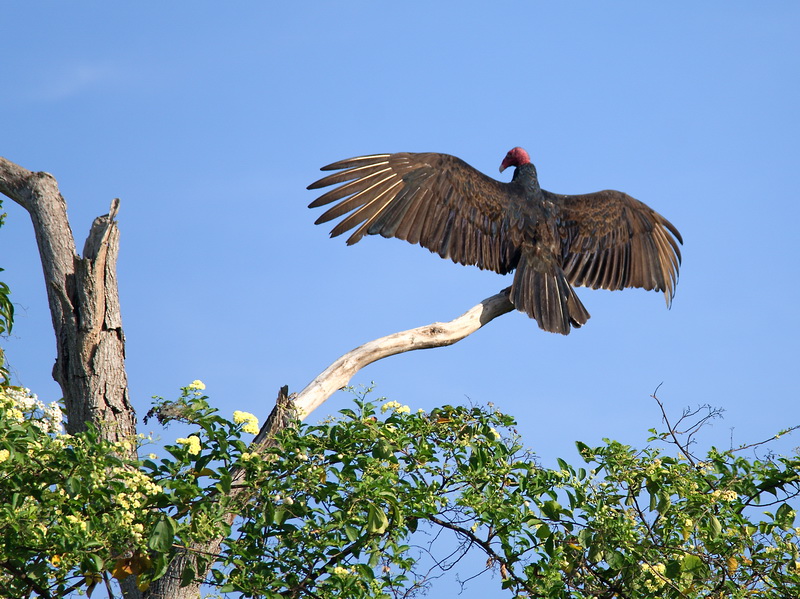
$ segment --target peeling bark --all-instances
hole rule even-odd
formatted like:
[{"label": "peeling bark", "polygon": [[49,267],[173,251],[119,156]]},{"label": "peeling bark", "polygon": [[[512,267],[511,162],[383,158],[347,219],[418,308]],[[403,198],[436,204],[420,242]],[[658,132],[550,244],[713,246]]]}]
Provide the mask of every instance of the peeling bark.
[{"label": "peeling bark", "polygon": [[124,334],[122,329],[116,277],[116,262],[119,245],[119,231],[115,219],[120,200],[113,200],[109,214],[96,218],[84,246],[83,258],[78,254],[66,210],[66,204],[52,175],[42,172],[32,172],[0,157],[0,191],[25,209],[31,217],[41,261],[56,340],[56,360],[52,375],[59,384],[63,394],[67,418],[67,431],[73,433],[85,430],[87,422],[93,423],[102,429],[106,437],[114,441],[130,439],[136,433],[136,417],[129,400],[127,378],[124,363]]}]

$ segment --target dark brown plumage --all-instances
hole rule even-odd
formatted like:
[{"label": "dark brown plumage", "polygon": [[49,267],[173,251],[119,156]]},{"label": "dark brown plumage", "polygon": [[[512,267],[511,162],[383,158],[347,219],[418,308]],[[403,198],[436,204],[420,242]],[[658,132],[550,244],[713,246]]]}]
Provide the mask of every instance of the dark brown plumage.
[{"label": "dark brown plumage", "polygon": [[308,189],[335,187],[310,204],[310,208],[336,203],[317,219],[316,225],[345,216],[331,231],[332,237],[354,229],[347,241],[349,246],[368,234],[394,237],[416,243],[455,262],[505,274],[516,269],[509,297],[516,308],[530,315],[544,330],[565,334],[587,322],[589,315],[572,286],[612,289],[636,287],[664,292],[668,306],[674,295],[681,255],[678,243],[683,241],[677,229],[667,220],[641,202],[621,192],[609,190],[583,195],[559,195],[540,188],[535,167],[522,147],[508,152],[499,169],[516,166],[512,181],[506,184],[489,177],[454,156],[436,153],[404,153],[373,155],[343,160],[321,168],[325,171],[338,171],[311,184]]}]

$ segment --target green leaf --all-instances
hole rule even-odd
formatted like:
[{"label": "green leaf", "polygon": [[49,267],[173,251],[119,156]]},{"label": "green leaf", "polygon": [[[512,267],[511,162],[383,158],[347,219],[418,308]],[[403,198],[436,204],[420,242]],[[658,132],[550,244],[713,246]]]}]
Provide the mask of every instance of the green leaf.
[{"label": "green leaf", "polygon": [[721,533],[722,528],[721,524],[716,516],[711,515],[709,519],[709,531],[712,539],[718,538]]},{"label": "green leaf", "polygon": [[407,519],[407,527],[409,531],[409,532],[413,533],[417,531],[418,525],[418,518],[413,517]]},{"label": "green leaf", "polygon": [[785,527],[789,527],[793,525],[795,518],[795,511],[788,503],[784,503],[777,509],[774,520],[780,525]]},{"label": "green leaf", "polygon": [[354,526],[347,524],[345,524],[343,528],[346,536],[350,542],[355,542],[360,536],[360,531]]},{"label": "green leaf", "polygon": [[155,526],[148,540],[148,546],[156,552],[165,553],[169,552],[173,544],[176,528],[176,521],[166,515],[160,519]]},{"label": "green leaf", "polygon": [[231,474],[225,471],[220,477],[218,485],[223,494],[229,494],[231,489],[232,479]]},{"label": "green leaf", "polygon": [[658,513],[663,515],[668,511],[671,506],[671,500],[668,492],[662,489],[658,494],[658,502],[656,506]]},{"label": "green leaf", "polygon": [[370,504],[368,512],[367,525],[368,532],[373,533],[381,534],[385,532],[389,525],[389,521],[385,512],[381,509],[377,508],[374,504]]},{"label": "green leaf", "polygon": [[621,570],[625,564],[625,556],[619,550],[613,550],[606,555],[606,561],[610,567],[616,570]]},{"label": "green leaf", "polygon": [[552,532],[548,525],[543,522],[538,528],[536,532],[536,537],[540,539],[547,539],[552,536]]},{"label": "green leaf", "polygon": [[64,488],[67,493],[71,496],[75,495],[79,492],[80,488],[80,480],[75,477],[68,477],[64,483]]},{"label": "green leaf", "polygon": [[276,507],[274,512],[272,521],[275,525],[279,526],[283,524],[287,520],[290,515],[289,511],[282,507]]},{"label": "green leaf", "polygon": [[592,546],[592,533],[588,529],[584,528],[579,531],[577,535],[580,545],[585,548],[588,548]]},{"label": "green leaf", "polygon": [[94,572],[101,572],[105,569],[103,559],[97,554],[92,553],[88,555],[86,560],[83,565],[86,570]]},{"label": "green leaf", "polygon": [[195,578],[195,572],[191,560],[187,560],[186,564],[181,574],[180,583],[180,587],[184,587],[188,586],[192,583]]},{"label": "green leaf", "polygon": [[380,459],[386,459],[393,455],[394,451],[393,450],[392,444],[385,439],[379,439],[377,443],[372,452],[373,457]]},{"label": "green leaf", "polygon": [[548,500],[543,503],[541,509],[544,514],[549,518],[553,520],[558,520],[562,509],[562,507],[557,501],[553,500]]},{"label": "green leaf", "polygon": [[681,572],[695,572],[704,567],[703,561],[698,557],[694,555],[690,554],[685,554],[681,561],[680,568]]},{"label": "green leaf", "polygon": [[587,463],[591,461],[591,456],[592,452],[588,445],[580,441],[576,441],[576,446],[579,453]]},{"label": "green leaf", "polygon": [[555,547],[554,536],[549,536],[544,543],[544,550],[548,556],[553,557],[555,552]]}]

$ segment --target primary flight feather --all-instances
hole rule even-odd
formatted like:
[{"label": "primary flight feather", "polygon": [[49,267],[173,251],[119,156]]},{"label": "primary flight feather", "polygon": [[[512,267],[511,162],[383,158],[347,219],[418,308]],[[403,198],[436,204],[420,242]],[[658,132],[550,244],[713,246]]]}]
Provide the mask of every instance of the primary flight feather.
[{"label": "primary flight feather", "polygon": [[500,182],[484,174],[454,156],[437,153],[401,153],[364,156],[343,160],[321,168],[325,171],[337,171],[309,185],[308,190],[337,185],[311,203],[310,208],[334,204],[315,221],[319,224],[344,217],[331,231],[332,237],[351,230],[347,245],[355,243],[365,235],[379,235],[407,240],[453,261],[505,274],[516,269],[509,297],[516,308],[534,318],[543,330],[565,334],[587,322],[589,314],[573,290],[573,285],[614,290],[633,287],[664,292],[668,306],[674,295],[681,255],[678,243],[682,243],[681,235],[669,221],[643,203],[619,191],[608,190],[582,195],[558,195],[540,188],[535,167],[524,149],[516,147],[509,151],[499,168],[516,167],[511,182]]}]

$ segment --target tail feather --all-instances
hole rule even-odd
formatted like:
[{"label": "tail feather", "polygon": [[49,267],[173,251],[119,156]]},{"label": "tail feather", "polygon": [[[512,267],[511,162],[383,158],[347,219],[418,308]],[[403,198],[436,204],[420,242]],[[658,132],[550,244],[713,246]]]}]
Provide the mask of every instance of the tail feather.
[{"label": "tail feather", "polygon": [[539,327],[549,332],[568,334],[572,327],[577,328],[586,323],[590,316],[566,278],[565,274],[555,260],[549,260],[530,250],[523,250],[516,271],[509,298],[516,308],[536,320]]}]

